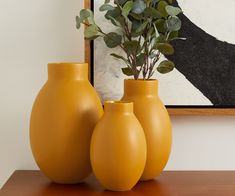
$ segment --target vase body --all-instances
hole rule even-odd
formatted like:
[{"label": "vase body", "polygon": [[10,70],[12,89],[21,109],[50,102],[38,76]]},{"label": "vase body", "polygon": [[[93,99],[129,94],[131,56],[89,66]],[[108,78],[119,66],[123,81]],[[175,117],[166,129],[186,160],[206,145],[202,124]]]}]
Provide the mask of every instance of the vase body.
[{"label": "vase body", "polygon": [[123,101],[130,101],[134,102],[134,112],[137,118],[141,124],[144,130],[146,139],[147,147],[147,158],[145,168],[143,173],[140,180],[150,180],[158,176],[163,170],[169,158],[170,153],[171,149],[172,139],[172,129],[170,119],[167,111],[165,107],[161,101],[158,96],[158,80],[124,80],[124,95],[122,98]]},{"label": "vase body", "polygon": [[115,191],[125,191],[129,190],[137,183],[141,176],[145,166],[146,158],[146,142],[144,133],[142,127],[133,112],[133,103],[111,102],[105,102],[104,107],[104,114],[100,121],[97,124],[92,135],[90,157],[91,155],[91,162],[94,174],[103,186],[107,189]]},{"label": "vase body", "polygon": [[31,148],[36,162],[43,173],[53,181],[57,183],[61,183],[70,184],[82,182],[91,172],[91,168],[89,155],[90,147],[90,141],[93,130],[97,122],[103,114],[103,110],[98,96],[88,80],[88,64],[70,63],[60,63],[58,64],[48,64],[48,80],[40,91],[33,106],[30,122],[30,138]]}]

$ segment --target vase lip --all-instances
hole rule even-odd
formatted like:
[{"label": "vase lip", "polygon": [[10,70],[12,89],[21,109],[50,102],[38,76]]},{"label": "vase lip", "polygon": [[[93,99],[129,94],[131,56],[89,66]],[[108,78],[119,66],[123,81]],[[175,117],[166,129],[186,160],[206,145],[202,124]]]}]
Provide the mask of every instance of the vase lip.
[{"label": "vase lip", "polygon": [[128,113],[133,112],[133,104],[134,106],[133,102],[127,101],[123,101],[117,100],[119,101],[112,100],[108,100],[104,102],[104,110],[106,111],[110,111],[121,112]]},{"label": "vase lip", "polygon": [[152,83],[150,82],[155,83],[159,81],[156,79],[145,79],[147,80],[143,79],[125,79],[125,82],[144,82],[142,83],[147,82]]},{"label": "vase lip", "polygon": [[47,64],[49,65],[47,66],[65,66],[68,65],[66,66],[71,65],[88,65],[88,63],[82,62],[52,62]]}]

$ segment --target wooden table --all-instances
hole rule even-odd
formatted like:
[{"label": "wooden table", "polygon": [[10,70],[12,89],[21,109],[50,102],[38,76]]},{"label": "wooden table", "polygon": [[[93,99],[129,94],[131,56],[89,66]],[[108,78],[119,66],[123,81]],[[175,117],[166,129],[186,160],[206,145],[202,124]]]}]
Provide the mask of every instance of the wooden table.
[{"label": "wooden table", "polygon": [[165,172],[155,180],[144,182],[140,182],[134,187],[132,191],[124,192],[115,192],[107,191],[97,182],[93,176],[89,177],[84,184],[70,185],[60,185],[52,183],[39,171],[15,171],[7,182],[0,191],[0,196],[71,196],[104,196],[114,195],[121,196],[161,196],[193,196],[197,195],[204,196],[235,196],[235,171],[229,171],[223,172],[218,171],[190,172]]}]

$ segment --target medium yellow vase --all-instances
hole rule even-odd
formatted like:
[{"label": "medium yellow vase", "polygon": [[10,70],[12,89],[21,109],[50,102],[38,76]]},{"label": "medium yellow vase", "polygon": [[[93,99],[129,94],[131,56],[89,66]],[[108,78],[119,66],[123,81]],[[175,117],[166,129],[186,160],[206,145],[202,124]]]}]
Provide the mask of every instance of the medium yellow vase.
[{"label": "medium yellow vase", "polygon": [[170,119],[167,111],[165,107],[161,101],[158,96],[158,80],[124,80],[124,95],[122,99],[124,101],[130,101],[134,102],[134,112],[136,116],[140,122],[144,130],[146,138],[147,146],[147,159],[145,168],[141,178],[141,180],[149,180],[154,178],[158,176],[163,170],[168,160],[170,154],[172,141],[172,129]]},{"label": "medium yellow vase", "polygon": [[102,185],[107,189],[115,191],[125,191],[129,190],[137,183],[141,176],[145,166],[146,158],[146,142],[143,130],[139,122],[133,112],[133,103],[129,102],[105,102],[104,107],[104,115],[98,123],[95,128],[92,136],[90,154],[92,167],[95,175]]},{"label": "medium yellow vase", "polygon": [[88,80],[88,64],[70,63],[56,63],[54,64],[48,64],[48,80],[39,93],[33,106],[30,123],[30,139],[32,151],[37,164],[43,173],[53,181],[57,183],[63,183],[67,184],[78,183],[82,181],[91,173],[91,169],[89,153],[90,149],[90,139],[95,125],[102,115],[103,111],[100,101],[95,91]]}]

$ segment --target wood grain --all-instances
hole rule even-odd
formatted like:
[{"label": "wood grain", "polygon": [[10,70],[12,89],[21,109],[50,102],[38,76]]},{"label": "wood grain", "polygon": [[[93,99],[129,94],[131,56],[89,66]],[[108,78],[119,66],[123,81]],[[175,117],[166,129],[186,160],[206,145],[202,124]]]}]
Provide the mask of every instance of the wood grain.
[{"label": "wood grain", "polygon": [[[91,54],[90,41],[85,40],[85,48],[84,46],[85,50],[85,62],[89,64],[89,68],[90,68],[91,64]],[[90,9],[91,7],[91,0],[84,0],[84,7]],[[89,69],[89,75],[89,79],[91,79],[91,75],[90,72],[91,74],[91,69]]]},{"label": "wood grain", "polygon": [[187,115],[196,116],[235,116],[235,109],[227,109],[205,108],[168,108],[167,110],[171,116],[183,116]]},{"label": "wood grain", "polygon": [[[187,115],[195,115],[200,116],[198,115],[209,116],[217,116],[221,115],[235,116],[235,109],[233,108],[224,109],[210,108],[169,108],[167,109],[170,115],[174,115],[174,116],[178,115],[182,116]],[[90,66],[91,64],[91,52],[90,43],[89,41],[85,41],[85,62],[89,63]],[[84,0],[85,9],[86,8],[91,8],[91,0]]]},{"label": "wood grain", "polygon": [[16,171],[10,178],[0,191],[0,196],[20,196],[18,195],[27,196],[71,196],[75,195],[88,196],[116,195],[121,196],[139,196],[143,195],[148,196],[215,196],[235,196],[235,171],[211,171],[189,172],[165,172],[155,180],[144,182],[139,182],[131,191],[125,192],[113,192],[105,190],[96,180],[93,176],[87,179],[85,183],[74,185],[62,185],[51,183],[40,171]]}]

